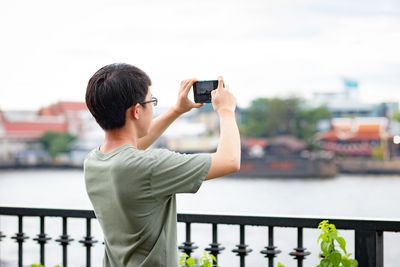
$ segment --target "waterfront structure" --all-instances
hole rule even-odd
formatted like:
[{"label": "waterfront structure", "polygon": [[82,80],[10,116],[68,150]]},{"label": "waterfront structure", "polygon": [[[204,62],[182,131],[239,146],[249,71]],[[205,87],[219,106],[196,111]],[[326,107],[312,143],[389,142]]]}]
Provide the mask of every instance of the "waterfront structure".
[{"label": "waterfront structure", "polygon": [[47,117],[55,117],[60,116],[64,118],[66,122],[68,127],[67,131],[75,136],[80,136],[82,133],[84,125],[88,119],[90,114],[85,103],[83,102],[73,102],[61,101],[51,105],[47,107],[41,108],[38,113],[40,116]]},{"label": "waterfront structure", "polygon": [[390,122],[389,118],[381,117],[368,117],[362,118],[336,118],[332,119],[332,126],[330,130],[317,134],[315,138],[315,144],[324,149],[338,155],[337,161],[340,172],[353,173],[396,174],[400,174],[400,161],[398,157],[400,148],[399,136],[395,134],[399,132],[394,126],[390,127],[392,124],[398,125],[398,123]]},{"label": "waterfront structure", "polygon": [[337,167],[333,159],[333,154],[329,152],[315,152],[307,150],[305,142],[293,136],[287,135],[285,136],[278,136],[270,138],[254,138],[242,139],[242,152],[241,167],[240,171],[231,175],[242,177],[302,177],[306,178],[313,177],[332,177],[337,175]]},{"label": "waterfront structure", "polygon": [[332,114],[333,118],[358,117],[385,117],[390,118],[393,114],[399,110],[399,106],[397,102],[384,102],[376,104],[367,104],[362,102],[360,98],[360,90],[358,82],[346,79],[344,81],[344,88],[342,91],[332,92],[315,92],[310,102],[310,105],[317,106],[325,105]]},{"label": "waterfront structure", "polygon": [[42,164],[48,164],[50,161],[50,157],[43,149],[39,141],[42,136],[48,131],[63,133],[68,132],[76,136],[82,135],[85,123],[92,118],[87,116],[88,112],[86,105],[80,102],[60,102],[48,107],[43,108],[38,111],[0,111],[0,166],[7,166],[19,164],[23,165],[34,166]]},{"label": "waterfront structure", "polygon": [[36,165],[49,162],[50,158],[40,145],[39,140],[46,131],[62,132],[66,132],[68,128],[66,120],[60,116],[47,117],[39,116],[33,112],[0,112],[0,166],[20,164],[27,165]]},{"label": "waterfront structure", "polygon": [[377,155],[379,149],[382,149],[382,157],[389,158],[393,155],[393,146],[391,141],[393,137],[388,128],[389,126],[389,120],[384,117],[359,117],[355,118],[333,118],[331,121],[331,129],[325,132],[322,132],[316,135],[315,139],[315,143],[322,148],[328,151],[347,156],[357,156],[372,157],[374,154]]}]

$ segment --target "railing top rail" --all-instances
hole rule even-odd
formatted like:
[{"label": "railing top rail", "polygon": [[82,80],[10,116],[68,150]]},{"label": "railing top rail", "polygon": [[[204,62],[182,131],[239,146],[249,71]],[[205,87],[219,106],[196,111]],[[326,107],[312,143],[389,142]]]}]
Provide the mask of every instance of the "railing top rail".
[{"label": "railing top rail", "polygon": [[[355,219],[351,218],[326,218],[304,217],[292,217],[286,216],[282,217],[278,216],[249,216],[227,215],[193,214],[178,214],[178,222],[205,223],[244,225],[263,226],[290,227],[316,228],[321,221],[327,219],[339,229],[371,230],[378,231],[389,231],[400,232],[400,219],[365,219],[359,218]],[[37,216],[60,217],[85,218],[96,218],[93,210],[56,209],[40,208],[3,207],[0,207],[0,215],[7,215],[16,216],[20,215],[25,216]]]},{"label": "railing top rail", "polygon": [[93,210],[83,210],[65,209],[61,209],[39,208],[32,208],[12,207],[0,207],[0,215],[11,215],[34,216],[47,216],[62,217],[85,218],[96,218]]},{"label": "railing top rail", "polygon": [[259,216],[246,216],[224,215],[191,214],[178,214],[178,222],[205,223],[228,224],[243,225],[266,226],[289,227],[316,228],[321,221],[328,219],[330,223],[335,224],[336,228],[341,229],[369,230],[380,231],[387,231],[400,232],[400,219],[363,219],[359,218],[355,219],[349,218],[332,218],[298,217]]}]

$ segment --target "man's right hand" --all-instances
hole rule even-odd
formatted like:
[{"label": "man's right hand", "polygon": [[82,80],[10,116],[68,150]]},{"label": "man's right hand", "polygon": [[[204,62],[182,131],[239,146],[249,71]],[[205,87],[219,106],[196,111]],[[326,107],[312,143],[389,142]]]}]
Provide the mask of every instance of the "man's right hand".
[{"label": "man's right hand", "polygon": [[205,179],[206,180],[223,176],[236,172],[240,169],[241,155],[240,135],[235,119],[235,115],[236,101],[228,86],[223,87],[223,77],[218,77],[219,83],[218,88],[212,91],[212,104],[214,109],[218,114],[220,118],[220,140],[216,152],[211,154],[211,167]]},{"label": "man's right hand", "polygon": [[218,78],[219,84],[218,82],[218,87],[217,89],[212,91],[211,93],[212,99],[212,104],[215,111],[215,112],[219,113],[223,111],[225,111],[234,112],[236,107],[236,100],[233,94],[229,91],[229,86],[227,85],[224,86],[223,76],[219,76]]}]

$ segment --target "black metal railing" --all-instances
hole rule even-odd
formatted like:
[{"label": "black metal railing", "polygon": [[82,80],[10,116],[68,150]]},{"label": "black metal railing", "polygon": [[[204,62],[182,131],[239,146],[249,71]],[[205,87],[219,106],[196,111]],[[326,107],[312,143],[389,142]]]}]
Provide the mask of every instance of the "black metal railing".
[{"label": "black metal railing", "polygon": [[[303,260],[311,253],[303,247],[303,228],[315,228],[324,218],[277,217],[263,216],[239,216],[217,215],[183,214],[178,214],[178,222],[186,223],[186,240],[179,249],[190,255],[197,247],[191,239],[191,224],[212,224],[212,242],[207,250],[216,257],[225,249],[218,242],[218,225],[237,225],[239,229],[239,243],[233,251],[240,259],[240,266],[244,267],[246,256],[252,251],[245,242],[245,226],[262,226],[268,228],[268,237],[266,241],[267,246],[260,253],[264,254],[267,259],[265,265],[270,267],[274,266],[274,257],[281,252],[274,244],[274,227],[288,227],[297,229],[297,246],[290,254],[297,262],[297,266],[303,266]],[[91,248],[97,242],[91,235],[91,220],[96,218],[94,212],[90,210],[41,209],[32,208],[0,207],[0,216],[18,216],[18,233],[11,237],[18,243],[18,266],[23,267],[23,242],[29,238],[23,231],[23,217],[33,217],[40,218],[40,232],[35,240],[40,246],[40,263],[45,265],[45,244],[52,239],[45,234],[45,217],[62,217],[62,235],[56,240],[62,247],[63,267],[67,267],[67,247],[74,240],[69,237],[67,229],[67,218],[86,218],[86,234],[80,242],[86,247],[86,266],[91,266]],[[360,219],[330,219],[330,223],[335,224],[337,229],[354,230],[355,250],[355,257],[358,261],[360,267],[383,267],[383,232],[395,232],[400,231],[400,220]],[[0,243],[6,236],[0,229]]]}]

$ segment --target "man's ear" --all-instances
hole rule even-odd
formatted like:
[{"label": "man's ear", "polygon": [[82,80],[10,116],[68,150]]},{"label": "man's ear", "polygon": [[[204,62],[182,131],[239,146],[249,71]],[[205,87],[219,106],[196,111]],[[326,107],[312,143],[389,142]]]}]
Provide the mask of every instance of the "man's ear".
[{"label": "man's ear", "polygon": [[140,117],[140,111],[141,105],[139,104],[135,104],[137,105],[132,106],[130,111],[132,118],[136,119],[137,121]]}]

